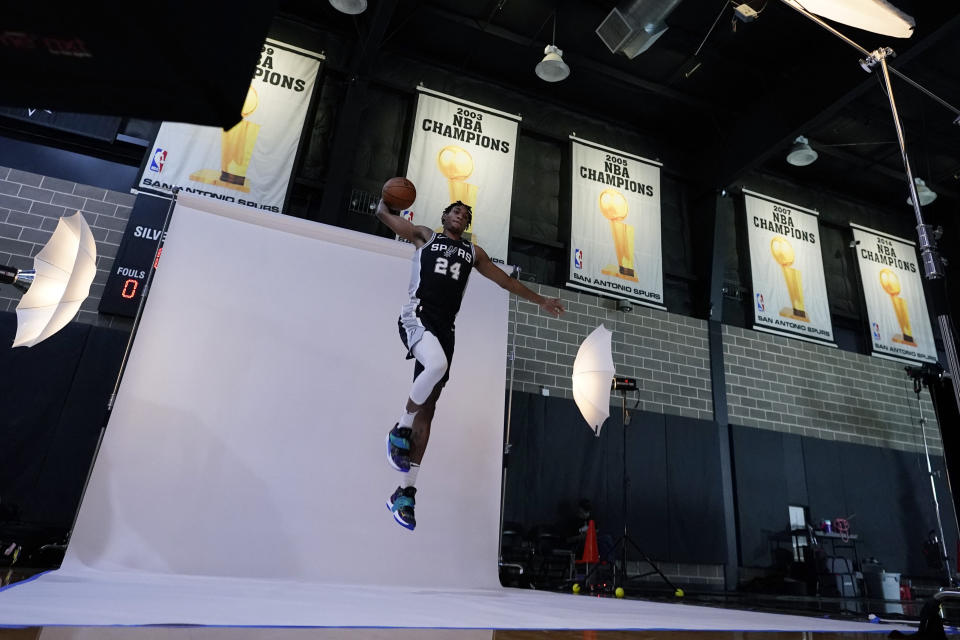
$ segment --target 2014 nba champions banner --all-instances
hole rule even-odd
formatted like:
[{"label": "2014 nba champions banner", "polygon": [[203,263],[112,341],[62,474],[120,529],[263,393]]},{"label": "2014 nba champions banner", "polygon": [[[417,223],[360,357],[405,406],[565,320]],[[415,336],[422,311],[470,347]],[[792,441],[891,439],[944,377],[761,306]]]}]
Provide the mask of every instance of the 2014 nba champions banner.
[{"label": "2014 nba champions banner", "polygon": [[937,354],[919,269],[920,265],[914,243],[851,223],[867,309],[873,354],[917,361],[937,362]]},{"label": "2014 nba champions banner", "polygon": [[272,212],[281,212],[309,103],[324,56],[270,39],[266,39],[242,111],[242,121],[228,131],[217,128],[183,123],[163,122],[157,135],[152,156],[146,163],[139,184],[141,189],[168,192],[179,186],[183,191]]},{"label": "2014 nba champions banner", "polygon": [[517,133],[520,117],[418,86],[419,92],[415,123],[406,175],[417,187],[417,198],[411,209],[402,213],[414,223],[440,230],[442,210],[449,204],[459,200],[473,208],[473,220],[464,237],[481,246],[493,261],[502,264],[506,264],[509,233],[509,220]]},{"label": "2014 nba champions banner", "polygon": [[582,139],[571,135],[572,167],[571,255],[568,286],[596,291],[635,301],[648,306],[663,308],[663,286],[661,236],[660,163]]},{"label": "2014 nba champions banner", "polygon": [[777,333],[785,333],[832,344],[833,334],[823,266],[817,212],[744,189],[744,194],[753,286],[754,328]]}]

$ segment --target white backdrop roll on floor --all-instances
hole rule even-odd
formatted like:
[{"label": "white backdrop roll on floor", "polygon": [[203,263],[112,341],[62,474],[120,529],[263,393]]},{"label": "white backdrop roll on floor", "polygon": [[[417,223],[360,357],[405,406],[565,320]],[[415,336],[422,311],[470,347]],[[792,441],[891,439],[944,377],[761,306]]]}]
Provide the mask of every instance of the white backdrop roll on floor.
[{"label": "white backdrop roll on floor", "polygon": [[[450,383],[441,401],[419,483],[416,532],[397,526],[383,503],[399,480],[385,460],[384,436],[403,404],[412,374],[412,362],[405,361],[394,323],[408,284],[410,245],[181,196],[157,276],[62,569],[0,591],[0,625],[124,625],[179,624],[246,626],[650,629],[880,630],[876,625],[636,601],[601,599],[498,587],[497,548],[507,325],[507,294],[479,275],[472,277],[458,325],[460,337]],[[84,631],[44,631],[44,637],[72,637]]]},{"label": "white backdrop roll on floor", "polygon": [[161,260],[64,566],[82,565],[103,570],[244,577],[378,585],[498,587],[497,553],[507,325],[507,293],[478,274],[472,275],[458,323],[459,339],[450,381],[438,406],[432,436],[418,482],[418,528],[413,534],[397,525],[383,503],[399,483],[400,474],[387,466],[384,439],[406,400],[414,361],[406,361],[395,323],[407,291],[412,246],[396,241],[181,195],[175,209]]}]

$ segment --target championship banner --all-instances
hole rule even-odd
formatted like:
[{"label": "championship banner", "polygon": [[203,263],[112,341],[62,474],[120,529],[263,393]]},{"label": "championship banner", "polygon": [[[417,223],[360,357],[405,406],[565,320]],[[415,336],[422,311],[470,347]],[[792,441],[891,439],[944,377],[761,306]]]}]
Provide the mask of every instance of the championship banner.
[{"label": "championship banner", "polygon": [[572,161],[571,256],[568,283],[571,287],[601,292],[632,300],[648,306],[663,308],[663,286],[661,234],[660,163],[571,136]]},{"label": "championship banner", "polygon": [[753,286],[754,329],[777,333],[782,333],[833,344],[832,325],[826,289],[819,233],[817,212],[803,208],[756,193],[744,190],[744,194]]},{"label": "championship banner", "polygon": [[914,243],[851,223],[867,309],[873,355],[897,357],[913,361],[938,362],[937,353],[926,302]]},{"label": "championship banner", "polygon": [[418,86],[419,92],[415,123],[406,175],[416,186],[417,196],[414,207],[402,213],[415,224],[424,225],[439,231],[442,211],[451,203],[459,200],[473,208],[473,221],[462,237],[481,246],[495,263],[506,264],[514,163],[519,117]]},{"label": "championship banner", "polygon": [[273,40],[266,39],[242,111],[243,120],[228,131],[215,127],[169,122],[162,123],[155,142],[152,157],[146,162],[139,184],[141,189],[169,192],[178,187],[185,192],[278,213],[282,209],[310,100],[324,56]]}]

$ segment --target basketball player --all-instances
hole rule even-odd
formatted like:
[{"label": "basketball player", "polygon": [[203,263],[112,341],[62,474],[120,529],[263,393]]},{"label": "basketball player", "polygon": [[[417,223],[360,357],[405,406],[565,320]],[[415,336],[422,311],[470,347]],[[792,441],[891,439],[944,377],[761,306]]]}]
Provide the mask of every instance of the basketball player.
[{"label": "basketball player", "polygon": [[472,221],[472,208],[459,201],[450,204],[442,213],[441,221],[443,232],[437,233],[425,226],[417,226],[392,212],[381,199],[377,209],[377,217],[399,236],[413,243],[417,250],[413,256],[408,302],[403,305],[398,323],[401,338],[408,351],[407,358],[416,358],[413,384],[402,415],[386,439],[388,461],[392,467],[404,474],[401,483],[387,501],[397,523],[410,530],[415,528],[415,482],[428,440],[437,400],[449,376],[449,368],[454,350],[454,326],[468,278],[473,269],[505,289],[539,305],[546,312],[558,317],[564,310],[559,299],[543,297],[509,276],[492,262],[484,250],[461,237]]}]

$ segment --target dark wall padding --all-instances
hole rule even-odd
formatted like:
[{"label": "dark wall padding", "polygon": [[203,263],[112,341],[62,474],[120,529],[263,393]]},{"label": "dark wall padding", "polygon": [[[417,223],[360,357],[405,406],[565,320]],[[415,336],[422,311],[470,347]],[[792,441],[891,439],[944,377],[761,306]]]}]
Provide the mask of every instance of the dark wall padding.
[{"label": "dark wall padding", "polygon": [[[826,519],[847,518],[858,538],[860,560],[875,556],[887,571],[934,576],[937,572],[928,568],[921,549],[928,532],[937,526],[924,454],[799,436],[736,426],[734,430],[734,453],[742,566],[764,567],[773,564],[769,535],[787,530],[789,504],[808,506],[811,524]],[[936,480],[948,553],[955,564],[957,535],[951,497],[941,472]],[[932,457],[934,469],[944,469],[942,457]]]},{"label": "dark wall padding", "polygon": [[733,452],[735,475],[735,489],[737,496],[741,566],[766,566],[770,564],[770,536],[778,531],[784,530],[788,522],[788,497],[784,471],[784,449],[782,444],[783,434],[771,431],[733,427]]},{"label": "dark wall padding", "polygon": [[[72,522],[101,427],[106,416],[107,401],[113,389],[128,336],[125,332],[72,322],[52,337],[31,348],[0,348],[0,370],[5,371],[7,392],[0,395],[0,491],[0,512],[6,518],[47,528],[67,530]],[[16,314],[0,312],[0,340],[7,345],[11,344],[16,331]]]},{"label": "dark wall padding", "polygon": [[[511,435],[512,448],[506,486],[505,521],[517,523],[527,531],[555,526],[572,516],[581,497],[592,501],[598,528],[616,539],[623,533],[622,505],[623,487],[623,424],[621,407],[614,405],[598,439],[587,426],[572,400],[515,392],[513,396]],[[632,420],[626,431],[628,486],[627,495],[628,533],[641,549],[654,559],[693,563],[723,563],[724,547],[716,435],[709,422],[632,410]]]}]

